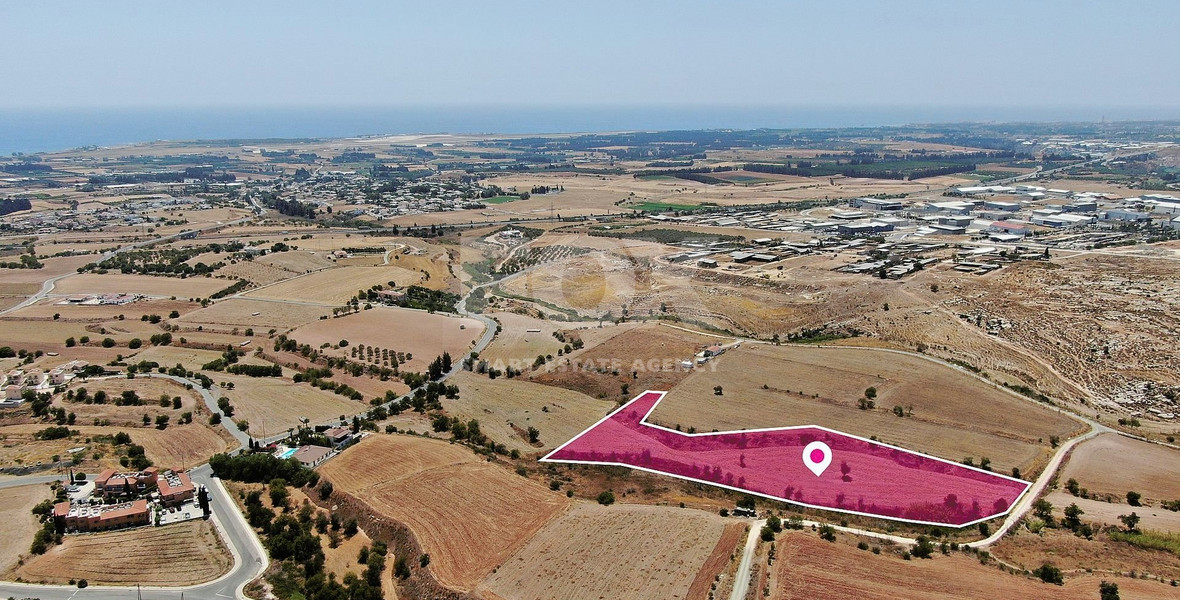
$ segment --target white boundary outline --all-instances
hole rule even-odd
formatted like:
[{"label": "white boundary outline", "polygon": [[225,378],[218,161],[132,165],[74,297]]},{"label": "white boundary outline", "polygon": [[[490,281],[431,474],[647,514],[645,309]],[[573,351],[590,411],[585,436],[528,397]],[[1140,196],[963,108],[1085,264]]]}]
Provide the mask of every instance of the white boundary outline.
[{"label": "white boundary outline", "polygon": [[[668,393],[663,391],[646,390],[625,404],[614,410],[580,433],[542,457],[539,462],[621,466],[726,489],[819,510],[839,512],[863,516],[917,524],[956,528],[963,528],[1007,514],[1015,507],[1033,483],[1016,478],[914,451],[817,425],[803,425],[718,432],[688,433],[646,422],[651,414]],[[934,460],[1023,484],[1024,488],[1013,500],[1005,511],[993,514],[962,524],[916,520],[806,503],[718,483],[640,466],[617,462],[553,459],[552,456],[648,394],[658,394],[658,398],[640,421],[641,425],[669,432],[686,437],[699,437],[745,433],[755,433],[804,429],[816,429],[883,447]]]}]

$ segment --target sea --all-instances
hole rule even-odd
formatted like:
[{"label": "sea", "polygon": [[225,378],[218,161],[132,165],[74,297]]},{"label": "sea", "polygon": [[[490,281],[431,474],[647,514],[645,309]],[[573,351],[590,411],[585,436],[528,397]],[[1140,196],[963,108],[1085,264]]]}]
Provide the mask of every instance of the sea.
[{"label": "sea", "polygon": [[160,140],[189,140],[331,138],[394,134],[543,134],[643,130],[864,127],[925,123],[972,122],[1151,120],[1180,118],[1180,109],[1128,108],[898,107],[637,106],[544,106],[424,106],[416,107],[334,107],[152,108],[0,109],[0,154],[48,152],[88,146],[109,146]]}]

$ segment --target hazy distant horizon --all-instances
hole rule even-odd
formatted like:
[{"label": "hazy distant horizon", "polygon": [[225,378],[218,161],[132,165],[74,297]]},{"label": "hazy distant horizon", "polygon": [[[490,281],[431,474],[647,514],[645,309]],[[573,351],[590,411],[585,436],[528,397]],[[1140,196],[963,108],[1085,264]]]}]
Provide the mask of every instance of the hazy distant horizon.
[{"label": "hazy distant horizon", "polygon": [[88,145],[109,146],[165,140],[174,141],[201,140],[329,138],[403,134],[555,134],[634,130],[867,127],[970,122],[993,123],[1041,122],[1156,121],[1180,120],[1180,108],[1110,107],[1025,107],[783,106],[646,106],[463,106],[409,107],[259,107],[93,108],[0,110],[0,154],[62,151]]}]

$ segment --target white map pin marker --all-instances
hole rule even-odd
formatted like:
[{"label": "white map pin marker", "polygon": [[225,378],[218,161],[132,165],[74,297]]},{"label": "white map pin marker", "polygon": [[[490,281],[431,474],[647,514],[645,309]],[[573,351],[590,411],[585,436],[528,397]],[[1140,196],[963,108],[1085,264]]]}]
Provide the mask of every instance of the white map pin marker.
[{"label": "white map pin marker", "polygon": [[825,443],[821,441],[814,441],[805,446],[802,455],[803,461],[806,467],[818,477],[825,471],[832,461],[832,452],[829,446]]}]

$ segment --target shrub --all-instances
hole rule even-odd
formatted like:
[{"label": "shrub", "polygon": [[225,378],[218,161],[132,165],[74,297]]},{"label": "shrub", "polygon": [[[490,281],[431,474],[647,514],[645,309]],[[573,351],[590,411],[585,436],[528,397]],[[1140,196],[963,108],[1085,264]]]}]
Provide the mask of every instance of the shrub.
[{"label": "shrub", "polygon": [[1040,567],[1033,571],[1033,574],[1038,577],[1044,582],[1059,585],[1064,585],[1063,575],[1060,569],[1050,563],[1046,562]]},{"label": "shrub", "polygon": [[615,501],[615,497],[612,491],[608,490],[599,494],[596,499],[598,503],[605,506],[613,504]]}]

